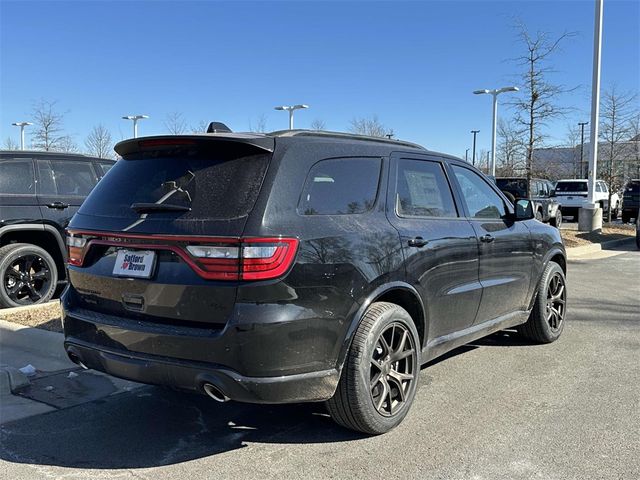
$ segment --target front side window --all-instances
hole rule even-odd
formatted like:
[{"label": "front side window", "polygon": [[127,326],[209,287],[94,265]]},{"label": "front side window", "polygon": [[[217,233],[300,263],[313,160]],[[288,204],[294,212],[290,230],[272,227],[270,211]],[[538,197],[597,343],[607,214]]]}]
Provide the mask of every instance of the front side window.
[{"label": "front side window", "polygon": [[396,211],[399,216],[418,217],[456,217],[457,213],[450,188],[441,165],[435,162],[418,160],[401,159],[398,163],[398,170],[396,184]]},{"label": "front side window", "polygon": [[35,193],[35,180],[32,160],[17,160],[12,160],[0,161],[0,194],[18,194],[27,195]]},{"label": "front side window", "polygon": [[460,186],[463,199],[466,205],[469,216],[473,218],[501,218],[507,213],[506,208],[502,199],[478,174],[469,169],[453,165],[452,168]]},{"label": "front side window", "polygon": [[324,160],[317,163],[312,167],[307,177],[298,207],[298,212],[302,215],[321,215],[354,214],[364,213],[372,208],[376,198],[381,167],[381,158],[344,158]]},{"label": "front side window", "polygon": [[600,182],[597,182],[596,185],[596,191],[599,192],[603,192],[602,186]]},{"label": "front side window", "polygon": [[78,161],[48,160],[38,160],[38,168],[40,180],[40,194],[74,196],[87,196],[98,181],[92,166],[89,162]]}]

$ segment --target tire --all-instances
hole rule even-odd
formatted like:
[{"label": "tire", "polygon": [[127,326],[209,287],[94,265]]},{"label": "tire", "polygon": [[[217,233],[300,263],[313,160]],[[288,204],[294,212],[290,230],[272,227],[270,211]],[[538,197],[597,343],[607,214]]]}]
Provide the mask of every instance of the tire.
[{"label": "tire", "polygon": [[[544,343],[551,343],[559,338],[564,328],[566,312],[566,281],[564,273],[559,265],[554,262],[549,262],[539,280],[535,303],[529,318],[526,323],[517,328],[518,332],[524,337],[535,342]],[[548,302],[552,302],[554,310],[548,310]]]},{"label": "tire", "polygon": [[611,218],[612,220],[616,220],[618,217],[619,203],[616,203],[615,209],[611,211]]},{"label": "tire", "polygon": [[[414,323],[407,311],[395,304],[383,302],[375,302],[367,309],[356,331],[346,359],[335,395],[326,402],[328,412],[337,424],[350,429],[369,434],[381,434],[389,431],[401,423],[411,406],[415,395],[420,367],[420,350],[419,337]],[[401,356],[394,362],[394,356]]]},{"label": "tire", "polygon": [[541,222],[543,221],[543,216],[542,211],[538,209],[535,213],[535,219]]},{"label": "tire", "polygon": [[558,208],[556,211],[555,217],[551,218],[550,221],[550,225],[551,225],[559,229],[561,227],[563,218],[561,210]]},{"label": "tire", "polygon": [[632,217],[628,214],[625,214],[623,211],[622,216],[622,223],[625,224],[630,222],[631,218]]},{"label": "tire", "polygon": [[47,302],[53,297],[57,284],[58,274],[54,259],[42,248],[31,244],[21,243],[5,245],[0,250],[0,307],[12,307],[29,305]]},{"label": "tire", "polygon": [[640,250],[640,233],[637,229],[635,240],[637,248]]}]

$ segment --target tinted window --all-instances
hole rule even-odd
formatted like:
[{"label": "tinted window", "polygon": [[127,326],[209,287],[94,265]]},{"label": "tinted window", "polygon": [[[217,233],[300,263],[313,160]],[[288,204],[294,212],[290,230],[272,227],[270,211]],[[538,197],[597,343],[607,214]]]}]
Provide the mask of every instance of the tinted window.
[{"label": "tinted window", "polygon": [[136,217],[140,216],[130,207],[135,203],[155,203],[170,193],[162,203],[187,207],[192,210],[183,212],[158,211],[147,214],[156,218],[175,218],[179,216],[181,220],[230,219],[246,216],[255,204],[269,161],[270,155],[239,156],[233,152],[196,153],[179,157],[167,156],[122,159],[117,162],[85,201],[79,211],[83,214],[119,217]]},{"label": "tinted window", "polygon": [[556,185],[556,192],[587,192],[588,190],[586,181],[568,181],[566,182],[558,182]]},{"label": "tinted window", "polygon": [[396,207],[398,215],[403,216],[436,217],[453,217],[457,216],[450,188],[440,164],[435,162],[403,159],[398,162],[398,169],[396,185]]},{"label": "tinted window", "polygon": [[0,194],[35,194],[35,182],[33,164],[32,160],[9,160],[5,161],[0,161]]},{"label": "tinted window", "polygon": [[514,197],[519,198],[527,198],[527,183],[525,179],[510,179],[496,179],[496,184],[501,191],[505,191],[511,193]]},{"label": "tinted window", "polygon": [[38,165],[40,182],[39,193],[44,194],[56,195],[85,196],[89,194],[97,182],[97,178],[90,162],[58,160],[39,160]]},{"label": "tinted window", "polygon": [[307,177],[298,207],[298,212],[303,215],[352,214],[362,213],[371,209],[375,201],[380,173],[381,163],[380,158],[347,158],[320,161],[312,167]]},{"label": "tinted window", "polygon": [[640,182],[630,182],[626,185],[625,190],[625,194],[626,192],[633,193],[640,193]]},{"label": "tinted window", "polygon": [[477,174],[469,169],[453,165],[453,169],[457,180],[461,188],[463,199],[465,201],[470,217],[477,218],[500,218],[506,214],[505,206],[501,197]]},{"label": "tinted window", "polygon": [[113,167],[114,163],[110,162],[100,162],[99,164],[102,170],[102,174],[104,175]]}]

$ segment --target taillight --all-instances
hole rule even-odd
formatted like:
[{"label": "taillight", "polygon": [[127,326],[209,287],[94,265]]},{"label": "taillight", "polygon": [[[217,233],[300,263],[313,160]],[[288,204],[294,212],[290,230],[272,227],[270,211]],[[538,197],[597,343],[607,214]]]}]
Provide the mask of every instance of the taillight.
[{"label": "taillight", "polygon": [[72,233],[74,232],[69,232],[67,237],[68,253],[68,262],[70,265],[81,266],[83,262],[86,243],[87,239],[78,234]]},{"label": "taillight", "polygon": [[241,239],[236,243],[224,245],[220,244],[210,244],[190,245],[185,248],[191,255],[202,272],[198,272],[203,278],[226,280],[262,280],[276,278],[287,272],[294,260],[298,243],[297,239],[289,238],[250,238]]},{"label": "taillight", "polygon": [[211,280],[265,280],[280,277],[288,271],[294,261],[299,241],[294,238],[261,237],[255,238],[209,238],[205,237],[135,234],[125,234],[106,232],[94,232],[69,230],[67,238],[68,250],[68,263],[73,266],[82,267],[87,252],[94,244],[136,249],[169,250],[181,257],[200,277]]}]

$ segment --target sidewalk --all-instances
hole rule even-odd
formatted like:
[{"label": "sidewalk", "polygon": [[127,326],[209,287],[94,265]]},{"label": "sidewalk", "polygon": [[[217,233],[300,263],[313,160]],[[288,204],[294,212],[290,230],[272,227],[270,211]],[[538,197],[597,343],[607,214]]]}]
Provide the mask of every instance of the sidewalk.
[{"label": "sidewalk", "polygon": [[[62,334],[24,326],[0,320],[0,424],[23,418],[77,405],[136,388],[138,384],[114,378],[98,372],[83,370],[68,359],[64,350]],[[28,365],[35,367],[37,373],[29,377],[18,370]]]}]

